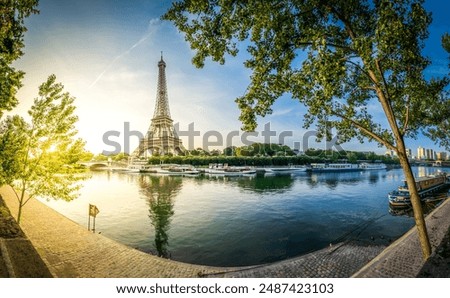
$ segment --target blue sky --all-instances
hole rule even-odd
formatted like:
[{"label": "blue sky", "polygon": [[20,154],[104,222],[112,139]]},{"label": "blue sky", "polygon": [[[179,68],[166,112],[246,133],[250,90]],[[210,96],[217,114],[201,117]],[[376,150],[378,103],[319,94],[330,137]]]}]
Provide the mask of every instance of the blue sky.
[{"label": "blue sky", "polygon": [[[203,69],[197,69],[191,64],[192,52],[182,36],[171,23],[160,21],[159,18],[167,9],[172,1],[147,1],[141,0],[125,1],[93,0],[89,1],[49,0],[40,0],[40,14],[32,16],[25,21],[28,31],[25,36],[25,54],[15,65],[26,72],[24,87],[19,91],[20,106],[13,112],[25,115],[37,93],[37,86],[53,73],[76,99],[79,135],[87,141],[87,149],[95,153],[113,149],[103,143],[103,135],[109,131],[117,131],[121,133],[120,137],[110,139],[123,144],[124,123],[129,121],[130,129],[145,133],[150,123],[155,103],[157,80],[157,64],[162,50],[167,64],[166,71],[170,106],[172,117],[185,131],[191,122],[202,135],[207,131],[214,130],[219,132],[225,137],[231,131],[237,131],[241,126],[238,108],[233,99],[244,94],[249,81],[250,72],[243,67],[245,52],[232,59],[228,59],[225,65],[207,62]],[[450,31],[450,20],[446,15],[450,8],[450,4],[445,1],[426,1],[425,7],[433,12],[433,23],[430,28],[430,36],[424,53],[432,58],[433,64],[429,69],[428,75],[441,76],[448,73],[447,55],[441,47],[440,40],[443,33]],[[299,103],[285,96],[277,101],[273,108],[274,113],[259,121],[259,129],[263,129],[265,123],[270,122],[273,131],[293,131],[293,136],[285,139],[286,144],[292,146],[293,142],[302,141],[305,132],[302,128],[304,109]],[[356,141],[342,145],[346,150],[367,150],[385,152],[374,143],[360,144]],[[421,138],[417,141],[407,141],[415,153],[418,145],[442,151],[426,138]],[[133,136],[130,140],[130,151],[138,144],[137,138]],[[196,137],[194,147],[202,146],[202,137]],[[241,141],[236,136],[233,140],[234,145],[241,145]],[[312,143],[313,147],[325,148],[325,144]],[[383,116],[381,111],[374,110],[375,115]],[[251,137],[250,140],[262,141],[262,138]],[[279,138],[275,137],[271,141],[277,142]]]}]

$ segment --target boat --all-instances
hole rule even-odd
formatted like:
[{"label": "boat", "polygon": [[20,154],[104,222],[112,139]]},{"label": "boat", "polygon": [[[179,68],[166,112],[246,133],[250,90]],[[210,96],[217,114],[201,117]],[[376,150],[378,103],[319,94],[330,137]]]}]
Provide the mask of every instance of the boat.
[{"label": "boat", "polygon": [[266,173],[275,174],[289,174],[301,172],[305,172],[307,169],[306,167],[302,166],[295,166],[291,165],[287,167],[276,167],[264,168],[264,169]]},{"label": "boat", "polygon": [[196,169],[192,166],[186,165],[188,166],[176,165],[173,165],[169,166],[164,166],[160,168],[157,169],[156,173],[166,175],[196,175],[200,173],[200,171]]},{"label": "boat", "polygon": [[424,197],[421,201],[425,203],[433,203],[440,202],[448,198],[450,194],[450,193],[442,193],[440,194],[429,196]]},{"label": "boat", "polygon": [[148,165],[141,165],[140,169],[139,167],[139,172],[142,173],[157,173],[159,167],[154,165],[150,165],[146,164]]},{"label": "boat", "polygon": [[[430,196],[427,196],[422,199],[421,200],[424,214],[427,214],[433,210],[433,209],[441,204],[448,198],[450,198],[450,191],[446,193],[442,193]],[[391,215],[398,216],[405,216],[412,217],[414,216],[412,206],[410,205],[394,206],[390,204],[389,207],[389,212]]]},{"label": "boat", "polygon": [[123,171],[128,172],[139,173],[141,171],[142,165],[138,164],[129,164],[125,170]]},{"label": "boat", "polygon": [[[450,175],[443,173],[439,173],[439,174],[427,176],[420,177],[415,180],[416,185],[421,201],[424,202],[434,194],[446,187],[450,184]],[[388,194],[389,203],[391,206],[400,207],[411,206],[410,194],[406,180],[404,180],[404,184],[398,187],[398,189],[393,191]]]},{"label": "boat", "polygon": [[130,172],[130,168],[129,170],[128,167],[114,167],[116,168],[111,168],[110,171],[115,172]]},{"label": "boat", "polygon": [[358,165],[357,164],[345,163],[312,163],[310,169],[313,172],[336,172],[355,171],[359,171],[360,169]]},{"label": "boat", "polygon": [[237,169],[230,168],[226,169],[217,169],[211,170],[205,173],[212,175],[219,175],[232,176],[251,175],[256,174],[256,170],[250,169]]},{"label": "boat", "polygon": [[137,164],[129,164],[125,167],[119,167],[111,168],[111,171],[116,172],[133,173],[139,173],[142,166],[143,165]]},{"label": "boat", "polygon": [[383,170],[387,168],[385,164],[383,163],[368,163],[364,162],[359,164],[359,168],[362,170]]},{"label": "boat", "polygon": [[246,166],[228,166],[228,164],[210,164],[208,168],[204,170],[206,174],[215,175],[232,176],[251,175],[256,174],[256,170],[253,168]]},{"label": "boat", "polygon": [[157,166],[153,165],[149,165],[147,160],[136,160],[132,158],[130,158],[129,162],[127,166],[128,167],[114,169],[113,171],[125,172],[138,173],[156,173]]}]

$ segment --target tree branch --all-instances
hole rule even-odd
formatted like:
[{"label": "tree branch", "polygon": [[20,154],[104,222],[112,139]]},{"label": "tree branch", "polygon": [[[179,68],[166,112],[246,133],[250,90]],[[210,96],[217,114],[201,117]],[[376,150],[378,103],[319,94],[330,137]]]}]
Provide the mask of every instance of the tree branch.
[{"label": "tree branch", "polygon": [[365,134],[371,137],[380,143],[384,145],[389,149],[396,151],[397,151],[396,147],[392,144],[375,133],[371,131],[356,121],[350,118],[349,118],[342,114],[332,111],[334,115],[339,117],[346,121],[348,121],[353,125],[360,130]]},{"label": "tree branch", "polygon": [[[348,50],[354,53],[356,53],[356,51],[352,48],[348,46],[342,45],[341,45],[334,43],[326,42],[325,45],[329,47],[339,48]],[[299,42],[297,43],[288,43],[288,46],[310,46],[315,44],[312,42]]]},{"label": "tree branch", "polygon": [[402,133],[403,137],[405,135],[407,130],[408,130],[409,118],[410,110],[409,97],[408,97],[407,101],[406,105],[407,104],[406,108],[405,117],[405,122],[403,126]]},{"label": "tree branch", "polygon": [[347,32],[352,40],[356,39],[356,35],[349,21],[341,14],[331,5],[328,4],[328,2],[324,3],[322,1],[322,3],[324,6],[326,8],[332,13],[340,20],[342,21],[344,25]]},{"label": "tree branch", "polygon": [[[373,79],[373,77],[359,65],[356,63],[350,60],[346,60],[346,62],[351,64],[355,66],[356,67],[370,79],[370,81],[376,85],[377,83],[377,81]],[[377,90],[375,89],[377,88],[373,87],[372,86],[373,90]]]},{"label": "tree branch", "polygon": [[378,59],[376,59],[375,62],[375,64],[380,75],[382,79],[383,83],[386,92],[387,98],[388,96],[388,100],[390,103],[390,97],[391,99],[389,92],[388,85],[386,81],[385,77],[380,64],[380,60]]},{"label": "tree branch", "polygon": [[24,203],[23,202],[22,206],[26,206],[25,205],[30,199],[34,197],[33,195],[29,195],[28,198],[29,199],[26,199]]},{"label": "tree branch", "polygon": [[16,190],[15,189],[11,184],[10,186],[16,196],[17,199],[20,205],[20,199],[18,195]]}]

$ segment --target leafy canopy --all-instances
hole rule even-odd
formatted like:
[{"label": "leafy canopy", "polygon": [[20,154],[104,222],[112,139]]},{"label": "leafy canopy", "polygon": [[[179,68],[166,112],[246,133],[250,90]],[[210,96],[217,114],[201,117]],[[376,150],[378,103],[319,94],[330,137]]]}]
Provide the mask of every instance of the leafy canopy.
[{"label": "leafy canopy", "polygon": [[[77,132],[75,125],[79,118],[74,114],[74,98],[69,93],[65,92],[62,84],[56,82],[56,77],[52,74],[39,88],[39,97],[35,98],[34,103],[29,112],[31,123],[27,123],[21,116],[8,116],[2,123],[0,127],[0,184],[10,184],[15,191],[19,204],[19,210],[18,221],[20,221],[21,210],[30,198],[37,196],[56,199],[72,200],[77,197],[77,191],[80,186],[76,182],[85,178],[84,171],[78,163],[88,154],[84,149],[84,141],[75,137]],[[29,195],[25,200],[25,193]]]},{"label": "leafy canopy", "polygon": [[36,8],[38,4],[38,0],[2,0],[0,3],[0,118],[4,110],[10,110],[18,104],[16,96],[17,91],[22,85],[21,80],[25,74],[21,71],[17,70],[11,66],[12,62],[23,56],[24,40],[24,34],[26,31],[24,24],[24,19],[32,14],[39,13]]},{"label": "leafy canopy", "polygon": [[445,33],[442,38],[442,45],[445,50],[450,54],[450,35],[447,33]]},{"label": "leafy canopy", "polygon": [[27,137],[26,132],[28,125],[21,116],[17,116],[7,117],[0,125],[0,185],[6,184],[11,185],[19,176],[22,167],[21,163],[21,155],[20,153],[26,145],[26,141]]},{"label": "leafy canopy", "polygon": [[[163,18],[174,23],[195,51],[193,62],[197,67],[203,67],[206,57],[223,64],[227,55],[237,56],[239,43],[246,44],[250,58],[244,62],[246,67],[252,70],[251,81],[245,95],[236,99],[241,112],[240,118],[246,130],[255,130],[257,123],[257,117],[272,113],[271,106],[282,94],[287,93],[304,104],[308,110],[305,116],[305,127],[317,125],[320,137],[331,138],[329,127],[336,127],[341,143],[352,138],[375,140],[389,148],[397,151],[398,143],[405,137],[415,138],[420,130],[442,145],[450,146],[448,134],[442,133],[442,128],[449,124],[450,112],[448,96],[444,96],[443,91],[448,82],[448,77],[437,79],[426,80],[423,74],[430,61],[421,54],[431,21],[431,15],[423,8],[421,0],[378,0],[374,1],[344,0],[329,1],[321,0],[246,1],[234,0],[187,0],[174,3]],[[371,107],[380,103],[390,126],[384,125],[374,119]]]}]

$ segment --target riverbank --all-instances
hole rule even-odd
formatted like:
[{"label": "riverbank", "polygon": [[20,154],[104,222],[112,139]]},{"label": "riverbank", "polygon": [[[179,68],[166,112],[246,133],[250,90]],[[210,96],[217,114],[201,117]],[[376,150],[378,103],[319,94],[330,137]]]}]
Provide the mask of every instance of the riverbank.
[{"label": "riverbank", "polygon": [[[391,246],[380,254],[384,247],[378,246],[366,246],[353,243],[343,243],[306,255],[272,264],[237,268],[225,268],[194,265],[164,259],[144,253],[111,240],[101,235],[89,232],[84,228],[33,198],[24,209],[22,221],[23,232],[27,236],[49,270],[54,277],[212,277],[350,277],[372,259],[375,260],[381,256],[388,260],[390,255],[384,252],[393,250]],[[434,251],[441,251],[436,249],[443,240],[450,225],[447,221],[441,224],[442,214],[450,214],[450,200],[448,200],[426,218],[430,225]],[[13,215],[17,213],[17,203],[9,187],[1,187],[0,192]],[[391,269],[392,277],[403,277],[403,273],[399,271],[388,262],[378,262],[383,270]],[[424,266],[423,261],[419,258],[412,261],[418,270],[413,276],[417,275]],[[417,247],[406,244],[401,252],[408,255],[408,249],[416,253]],[[414,233],[414,229],[393,244],[394,247],[400,247],[404,237]],[[366,267],[366,272],[377,271],[380,267]],[[433,277],[438,273],[428,270],[428,277]],[[410,265],[411,261],[400,258],[404,265]]]}]

